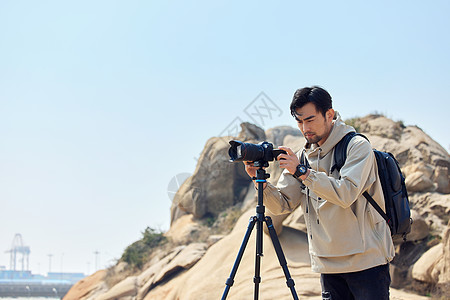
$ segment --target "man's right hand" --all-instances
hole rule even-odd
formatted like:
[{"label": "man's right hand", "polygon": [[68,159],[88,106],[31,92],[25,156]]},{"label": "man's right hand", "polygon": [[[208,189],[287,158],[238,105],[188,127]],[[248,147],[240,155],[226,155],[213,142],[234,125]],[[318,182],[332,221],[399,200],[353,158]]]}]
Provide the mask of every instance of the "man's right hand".
[{"label": "man's right hand", "polygon": [[[244,161],[245,169],[247,173],[253,181],[255,185],[255,188],[258,188],[258,183],[254,182],[256,181],[252,179],[256,177],[257,170],[260,168],[254,166],[254,162],[246,161]],[[265,182],[263,188],[265,189],[267,185]]]}]

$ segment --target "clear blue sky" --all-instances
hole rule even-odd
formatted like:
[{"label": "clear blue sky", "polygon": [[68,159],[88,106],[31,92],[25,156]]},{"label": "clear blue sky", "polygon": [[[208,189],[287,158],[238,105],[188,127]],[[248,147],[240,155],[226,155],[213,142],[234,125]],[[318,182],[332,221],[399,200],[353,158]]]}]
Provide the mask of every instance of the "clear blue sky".
[{"label": "clear blue sky", "polygon": [[33,272],[47,273],[49,265],[47,254],[53,254],[52,271],[93,272],[95,267],[94,251],[99,250],[99,267],[110,266],[129,244],[138,239],[146,226],[168,229],[170,201],[167,191],[170,180],[179,173],[191,173],[207,139],[222,133],[235,118],[251,122],[244,110],[262,91],[284,111],[266,122],[264,129],[279,125],[295,125],[289,114],[288,107],[295,88],[320,84],[332,94],[335,107],[345,119],[377,111],[408,125],[417,125],[447,149],[450,145],[448,120],[450,71],[449,1],[212,1],[0,1],[0,264],[9,268],[9,255],[3,252],[10,247],[15,233],[20,233],[31,248],[30,265]]}]

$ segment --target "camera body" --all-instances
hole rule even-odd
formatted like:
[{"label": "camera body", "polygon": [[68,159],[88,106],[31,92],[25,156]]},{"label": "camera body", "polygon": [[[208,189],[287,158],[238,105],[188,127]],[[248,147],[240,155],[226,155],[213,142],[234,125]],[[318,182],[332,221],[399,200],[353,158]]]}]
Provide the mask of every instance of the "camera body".
[{"label": "camera body", "polygon": [[273,144],[265,141],[258,144],[246,143],[237,140],[233,140],[229,142],[231,146],[228,152],[230,157],[231,162],[241,161],[262,162],[267,162],[275,160],[279,154],[283,153],[286,154],[286,151],[278,149],[273,149]]}]

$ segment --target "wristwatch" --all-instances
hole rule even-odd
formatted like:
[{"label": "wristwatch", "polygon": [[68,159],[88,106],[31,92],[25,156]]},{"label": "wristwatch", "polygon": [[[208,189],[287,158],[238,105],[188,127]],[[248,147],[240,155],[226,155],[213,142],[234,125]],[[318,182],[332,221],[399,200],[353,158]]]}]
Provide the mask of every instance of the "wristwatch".
[{"label": "wristwatch", "polygon": [[293,177],[297,178],[297,179],[303,175],[305,175],[307,172],[307,167],[305,165],[301,164],[299,164],[296,168],[296,170],[294,174],[293,173]]}]

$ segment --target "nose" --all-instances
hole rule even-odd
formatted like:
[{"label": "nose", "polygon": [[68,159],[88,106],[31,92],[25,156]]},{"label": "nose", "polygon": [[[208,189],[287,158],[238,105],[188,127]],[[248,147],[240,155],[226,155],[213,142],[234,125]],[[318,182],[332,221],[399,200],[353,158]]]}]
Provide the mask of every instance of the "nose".
[{"label": "nose", "polygon": [[304,122],[302,124],[298,124],[299,126],[299,128],[302,132],[303,133],[308,131],[309,130],[309,126]]}]

